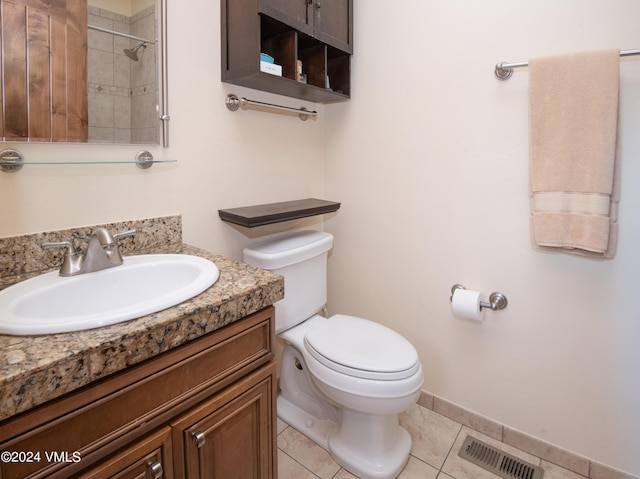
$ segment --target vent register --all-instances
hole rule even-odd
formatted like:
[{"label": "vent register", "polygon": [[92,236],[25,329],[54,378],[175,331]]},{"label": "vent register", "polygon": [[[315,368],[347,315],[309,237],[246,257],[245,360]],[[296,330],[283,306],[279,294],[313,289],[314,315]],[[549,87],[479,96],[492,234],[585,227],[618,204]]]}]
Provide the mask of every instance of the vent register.
[{"label": "vent register", "polygon": [[467,436],[458,454],[462,458],[504,479],[542,479],[543,475],[543,470],[539,467],[533,465],[501,451],[471,436]]}]

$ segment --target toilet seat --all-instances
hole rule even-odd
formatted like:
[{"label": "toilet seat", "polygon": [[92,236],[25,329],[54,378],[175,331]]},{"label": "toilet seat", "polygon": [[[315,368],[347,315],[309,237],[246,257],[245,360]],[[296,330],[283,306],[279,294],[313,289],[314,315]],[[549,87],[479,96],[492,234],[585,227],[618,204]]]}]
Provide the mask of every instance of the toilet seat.
[{"label": "toilet seat", "polygon": [[394,331],[380,324],[358,317],[337,314],[326,320],[306,333],[304,337],[304,344],[307,351],[312,357],[325,366],[337,372],[358,378],[388,381],[404,379],[413,376],[420,368],[417,352],[410,342]]}]

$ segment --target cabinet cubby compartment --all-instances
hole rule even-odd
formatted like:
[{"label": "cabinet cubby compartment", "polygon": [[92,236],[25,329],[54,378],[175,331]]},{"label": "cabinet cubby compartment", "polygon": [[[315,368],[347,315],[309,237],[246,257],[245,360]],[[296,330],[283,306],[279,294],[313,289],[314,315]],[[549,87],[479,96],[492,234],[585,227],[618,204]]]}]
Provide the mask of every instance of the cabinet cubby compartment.
[{"label": "cabinet cubby compartment", "polygon": [[[265,15],[260,15],[261,47],[261,53],[265,53],[273,57],[275,63],[282,66],[282,78],[299,83],[299,87],[310,87],[317,97],[321,92],[326,93],[325,98],[319,101],[329,102],[348,99],[350,94],[350,54],[325,44],[314,38],[292,28]],[[297,60],[302,61],[302,73],[306,75],[306,85],[297,79]],[[327,89],[327,76],[330,84]]]}]

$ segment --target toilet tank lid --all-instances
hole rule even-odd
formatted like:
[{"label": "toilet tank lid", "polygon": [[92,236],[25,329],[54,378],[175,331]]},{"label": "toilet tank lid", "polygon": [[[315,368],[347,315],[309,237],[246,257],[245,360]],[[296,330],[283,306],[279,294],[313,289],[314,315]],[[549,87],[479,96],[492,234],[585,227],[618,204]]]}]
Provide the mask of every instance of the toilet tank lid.
[{"label": "toilet tank lid", "polygon": [[309,230],[286,233],[244,248],[243,254],[245,262],[269,270],[277,269],[306,260],[324,253],[331,249],[333,241],[333,236],[325,232]]}]

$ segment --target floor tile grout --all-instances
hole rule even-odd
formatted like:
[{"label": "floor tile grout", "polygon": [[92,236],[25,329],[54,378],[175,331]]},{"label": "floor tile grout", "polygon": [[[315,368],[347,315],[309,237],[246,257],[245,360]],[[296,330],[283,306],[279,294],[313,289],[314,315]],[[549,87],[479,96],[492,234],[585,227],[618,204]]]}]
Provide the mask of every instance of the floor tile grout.
[{"label": "floor tile grout", "polygon": [[[278,450],[282,452],[282,453],[286,455],[299,465],[308,471],[316,477],[318,477],[317,475],[308,469],[305,465],[301,463],[289,454],[284,451],[281,449]],[[290,427],[292,426],[287,426]]]},{"label": "floor tile grout", "polygon": [[448,460],[451,453],[463,429],[463,425],[459,423],[459,428],[455,438],[454,439],[444,460],[440,466],[438,470],[438,476],[442,473],[444,473],[443,469]]}]

